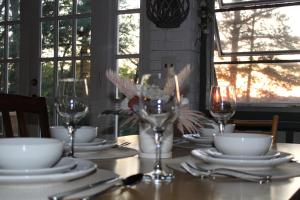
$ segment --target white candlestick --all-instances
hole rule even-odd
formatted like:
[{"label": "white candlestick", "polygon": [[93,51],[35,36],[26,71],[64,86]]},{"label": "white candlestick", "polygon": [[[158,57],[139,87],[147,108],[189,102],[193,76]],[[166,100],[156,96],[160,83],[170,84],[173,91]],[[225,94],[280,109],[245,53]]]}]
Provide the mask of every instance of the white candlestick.
[{"label": "white candlestick", "polygon": [[180,102],[180,93],[178,79],[177,75],[175,75],[174,79],[175,77],[175,84],[176,94],[178,102]]}]

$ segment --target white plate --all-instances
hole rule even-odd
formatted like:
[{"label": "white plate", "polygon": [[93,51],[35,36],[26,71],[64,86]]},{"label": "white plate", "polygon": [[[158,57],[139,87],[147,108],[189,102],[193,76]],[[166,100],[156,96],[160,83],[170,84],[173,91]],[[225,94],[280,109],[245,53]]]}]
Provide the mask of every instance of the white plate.
[{"label": "white plate", "polygon": [[207,154],[213,157],[226,159],[243,160],[263,160],[272,159],[280,156],[280,152],[273,150],[271,150],[264,155],[254,156],[236,155],[232,155],[224,154],[221,152],[220,152],[215,148],[209,148],[211,149],[207,149],[206,152]]},{"label": "white plate", "polygon": [[117,145],[116,143],[107,143],[103,144],[90,146],[74,146],[75,151],[97,151],[106,149],[111,148]]},{"label": "white plate", "polygon": [[196,149],[191,151],[192,155],[201,160],[207,163],[212,164],[220,165],[228,167],[241,168],[268,168],[288,162],[292,159],[292,155],[287,153],[281,152],[279,157],[271,159],[265,160],[246,160],[228,159],[212,157],[213,156],[208,155],[205,149]]},{"label": "white plate", "polygon": [[198,134],[184,134],[183,137],[184,138],[189,141],[196,142],[202,144],[212,144],[214,140],[214,138],[212,137],[204,137]]},{"label": "white plate", "polygon": [[104,139],[97,138],[92,141],[87,143],[75,143],[77,142],[74,143],[76,147],[77,146],[93,146],[103,144],[107,141]]},{"label": "white plate", "polygon": [[79,178],[80,178],[89,174],[96,170],[97,166],[96,164],[90,161],[81,159],[75,159],[77,163],[76,167],[67,172],[50,174],[40,175],[12,175],[14,176],[8,175],[0,175],[0,184],[24,184],[24,183],[28,184],[45,183],[64,182]]},{"label": "white plate", "polygon": [[0,175],[39,175],[46,174],[61,173],[71,169],[72,168],[76,166],[77,162],[74,158],[73,158],[63,157],[65,158],[60,159],[58,163],[56,163],[53,167],[40,169],[21,169],[23,170],[15,169],[0,169]]}]

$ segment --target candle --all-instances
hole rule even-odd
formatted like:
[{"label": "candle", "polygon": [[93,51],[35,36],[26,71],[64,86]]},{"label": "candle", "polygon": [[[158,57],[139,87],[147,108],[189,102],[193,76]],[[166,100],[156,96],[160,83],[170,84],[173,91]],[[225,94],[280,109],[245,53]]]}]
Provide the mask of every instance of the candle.
[{"label": "candle", "polygon": [[176,91],[177,101],[180,102],[180,93],[178,79],[177,75],[175,75],[174,79],[175,77],[175,87]]}]

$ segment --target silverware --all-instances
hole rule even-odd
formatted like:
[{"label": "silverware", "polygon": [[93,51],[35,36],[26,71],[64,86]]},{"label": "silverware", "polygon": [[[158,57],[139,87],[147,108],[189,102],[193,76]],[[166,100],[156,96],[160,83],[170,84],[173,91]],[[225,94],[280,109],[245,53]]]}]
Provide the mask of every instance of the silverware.
[{"label": "silverware", "polygon": [[206,177],[214,179],[216,175],[220,175],[237,178],[240,179],[253,182],[257,182],[260,184],[266,183],[270,181],[272,176],[270,175],[262,175],[235,169],[225,168],[221,168],[207,169],[200,167],[191,161],[181,162],[181,167],[187,171],[189,173],[194,176],[199,176],[202,178],[206,178]]},{"label": "silverware", "polygon": [[117,181],[120,178],[109,178],[104,180],[103,180],[90,184],[86,185],[67,191],[59,193],[53,195],[48,197],[49,200],[61,200],[68,196],[69,196],[73,194],[81,192],[101,185],[108,184],[111,182]]},{"label": "silverware", "polygon": [[[128,178],[123,179],[119,179],[119,181],[116,181],[114,185],[113,183],[109,188],[106,189],[112,188],[110,187],[127,186],[125,187],[134,185],[138,183],[142,180],[144,175],[140,173],[138,174],[133,175],[126,177]],[[103,192],[104,191],[101,191],[97,192],[91,195],[81,198],[81,200],[89,200],[93,199],[97,196]]]},{"label": "silverware", "polygon": [[122,186],[122,185],[126,186],[133,185],[137,183],[142,180],[143,176],[143,174],[134,174],[136,175],[132,175],[124,179],[118,178],[120,177],[115,178],[111,178],[103,180],[90,184],[86,185],[67,191],[59,193],[53,195],[48,197],[49,200],[62,200],[67,197],[77,193],[92,189],[93,188],[103,185],[108,185],[109,187],[104,190],[101,190],[90,195],[82,198],[82,200],[89,200],[93,198],[106,190],[112,187],[117,186]]}]

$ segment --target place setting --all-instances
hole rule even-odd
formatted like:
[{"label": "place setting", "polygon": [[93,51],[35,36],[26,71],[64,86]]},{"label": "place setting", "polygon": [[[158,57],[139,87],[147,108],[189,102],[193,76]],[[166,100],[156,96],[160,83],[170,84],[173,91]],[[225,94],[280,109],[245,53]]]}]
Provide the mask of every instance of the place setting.
[{"label": "place setting", "polygon": [[[91,159],[98,159],[119,158],[133,156],[137,154],[137,151],[134,149],[125,147],[131,143],[128,142],[119,144],[116,142],[110,141],[106,139],[100,138],[98,136],[98,128],[91,126],[81,126],[75,130],[74,139],[74,157],[78,158]],[[65,126],[51,126],[50,129],[51,137],[58,139],[64,142],[64,148],[65,152],[69,152],[71,147],[70,140],[70,136]]]},{"label": "place setting", "polygon": [[270,135],[249,133],[225,133],[222,135],[218,135],[214,136],[214,148],[200,148],[192,150],[189,156],[173,159],[166,164],[171,168],[186,172],[194,176],[201,177],[233,177],[239,179],[246,180],[254,182],[263,183],[273,180],[280,179],[285,179],[300,176],[300,164],[294,161],[293,160],[293,155],[289,153],[278,151],[272,147],[272,136]]},{"label": "place setting", "polygon": [[[97,164],[91,161],[85,159],[69,157],[63,157],[64,145],[62,141],[54,138],[2,138],[0,141],[0,197],[6,199],[27,199],[34,200],[47,199],[51,196],[62,193],[66,196],[72,195],[76,197],[88,196],[104,190],[108,187],[118,183],[121,180],[117,174],[112,171],[98,168]],[[87,185],[91,185],[101,181],[94,190],[94,187],[85,189],[81,195],[82,190],[78,191],[78,189]],[[76,189],[76,191],[70,193],[67,191],[72,191]],[[90,192],[85,190],[90,189]]]},{"label": "place setting", "polygon": [[[299,164],[292,161],[293,155],[289,153],[280,152],[273,148],[273,136],[266,134],[239,132],[234,132],[235,126],[231,124],[225,124],[235,114],[236,100],[234,89],[229,86],[213,86],[211,89],[209,110],[214,119],[218,122],[219,126],[211,126],[214,128],[204,128],[200,131],[199,138],[202,136],[207,136],[211,137],[213,147],[201,148],[193,148],[189,156],[173,159],[168,164],[169,167],[186,172],[194,176],[205,177],[216,177],[220,176],[233,177],[240,179],[262,183],[275,179],[281,179],[293,177],[300,175]],[[196,141],[194,134],[191,138]]]},{"label": "place setting", "polygon": [[198,148],[212,147],[214,142],[214,136],[218,134],[227,133],[231,133],[235,131],[235,124],[225,123],[235,114],[236,106],[236,97],[234,88],[227,86],[215,86],[211,88],[209,111],[213,119],[203,115],[201,119],[201,126],[196,131],[190,132],[185,132],[182,137],[175,141],[174,145],[179,147],[194,148],[200,147]]},{"label": "place setting", "polygon": [[[199,128],[199,131],[195,133],[191,133],[183,134],[182,138],[178,139],[178,141],[175,140],[174,145],[180,147],[195,148],[200,147],[198,148],[213,147],[214,139],[214,135],[219,134],[219,125],[214,122],[209,122],[211,123],[203,123],[203,127]],[[235,124],[226,124],[225,126],[224,133],[230,133],[234,132],[235,128]]]},{"label": "place setting", "polygon": [[63,153],[63,144],[60,140],[48,138],[7,138],[0,140],[0,184],[21,184],[50,183],[67,181],[82,177],[94,172],[97,168],[96,164],[90,161],[86,160],[69,157],[62,157]]}]

